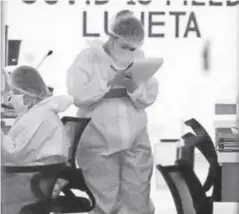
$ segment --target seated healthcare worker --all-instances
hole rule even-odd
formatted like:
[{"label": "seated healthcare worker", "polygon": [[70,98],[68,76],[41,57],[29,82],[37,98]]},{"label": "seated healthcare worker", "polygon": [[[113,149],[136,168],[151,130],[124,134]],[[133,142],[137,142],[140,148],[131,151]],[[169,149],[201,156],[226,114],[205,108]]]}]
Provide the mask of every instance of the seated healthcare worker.
[{"label": "seated healthcare worker", "polygon": [[[68,160],[68,151],[69,143],[62,123],[58,115],[58,113],[67,109],[73,102],[72,96],[49,96],[50,94],[43,80],[38,72],[34,68],[26,66],[21,66],[12,72],[9,82],[11,90],[11,103],[19,115],[19,116],[6,136],[1,131],[2,143],[2,166],[21,166],[40,165],[64,163]],[[31,192],[30,181],[33,175],[32,173],[5,173],[2,178],[2,210],[4,214],[18,214],[23,206],[29,204],[36,202],[38,200],[35,195]],[[49,183],[46,182],[45,186],[46,190]]]},{"label": "seated healthcare worker", "polygon": [[150,214],[154,213],[154,207],[150,198],[150,182],[153,166],[153,160],[147,128],[147,118],[145,110],[148,106],[152,105],[156,99],[158,92],[158,84],[155,78],[152,78],[146,82],[141,84],[136,83],[122,71],[131,65],[136,58],[143,57],[143,53],[139,49],[144,40],[144,30],[140,21],[131,13],[124,11],[117,14],[109,34],[109,38],[107,42],[95,41],[89,43],[89,47],[78,54],[75,60],[68,71],[67,85],[69,94],[74,96],[75,102],[79,109],[78,114],[79,117],[91,117],[92,119],[82,136],[77,154],[77,159],[79,164],[82,169],[87,184],[93,193],[96,199],[96,206],[92,213],[97,214],[116,214],[120,213],[131,214]]}]

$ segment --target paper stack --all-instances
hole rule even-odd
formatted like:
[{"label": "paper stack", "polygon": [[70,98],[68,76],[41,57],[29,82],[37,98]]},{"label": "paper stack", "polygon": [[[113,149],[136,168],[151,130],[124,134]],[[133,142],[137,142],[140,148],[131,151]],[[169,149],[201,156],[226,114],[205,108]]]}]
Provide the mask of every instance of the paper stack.
[{"label": "paper stack", "polygon": [[221,152],[239,152],[239,134],[229,134],[225,135],[221,135],[219,138],[218,146],[218,150]]}]

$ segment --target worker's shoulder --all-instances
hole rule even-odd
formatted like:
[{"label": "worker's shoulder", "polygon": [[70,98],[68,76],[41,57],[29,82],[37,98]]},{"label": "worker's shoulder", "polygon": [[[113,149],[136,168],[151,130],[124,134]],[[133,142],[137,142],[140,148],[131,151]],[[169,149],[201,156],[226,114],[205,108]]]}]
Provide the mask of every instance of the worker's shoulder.
[{"label": "worker's shoulder", "polygon": [[35,107],[30,110],[27,114],[29,119],[34,120],[32,121],[36,121],[40,120],[38,121],[50,120],[54,118],[58,117],[57,112],[53,111],[51,107],[47,105],[39,105]]},{"label": "worker's shoulder", "polygon": [[31,109],[24,115],[25,119],[26,117],[30,119],[28,120],[34,121],[38,120],[39,121],[45,120],[47,117],[48,119],[51,114],[48,110],[46,110],[41,107],[35,107]]},{"label": "worker's shoulder", "polygon": [[29,111],[19,118],[14,125],[13,124],[12,130],[20,130],[18,129],[26,130],[34,128],[40,128],[44,122],[45,121],[49,120],[51,121],[53,117],[53,116],[50,112],[46,111],[45,110],[43,114],[43,111],[38,108],[39,109],[34,108],[34,109]]},{"label": "worker's shoulder", "polygon": [[[34,123],[34,121],[39,123],[41,127],[48,127],[49,131],[56,128],[61,126],[61,121],[59,115],[55,112],[48,108],[46,108],[42,107],[35,110],[35,116],[31,117],[34,118],[32,122]],[[40,119],[37,119],[36,114],[40,115],[37,117]]]},{"label": "worker's shoulder", "polygon": [[93,54],[94,56],[93,51],[90,47],[88,48],[86,48],[79,52],[76,56],[76,60],[79,61],[86,60],[86,59],[88,60],[92,58],[93,58]]},{"label": "worker's shoulder", "polygon": [[77,54],[77,60],[85,60],[89,61],[101,58],[101,57],[105,56],[104,50],[103,47],[103,42],[99,40],[94,40],[92,41],[88,41],[87,43],[87,47],[85,47],[82,51]]}]

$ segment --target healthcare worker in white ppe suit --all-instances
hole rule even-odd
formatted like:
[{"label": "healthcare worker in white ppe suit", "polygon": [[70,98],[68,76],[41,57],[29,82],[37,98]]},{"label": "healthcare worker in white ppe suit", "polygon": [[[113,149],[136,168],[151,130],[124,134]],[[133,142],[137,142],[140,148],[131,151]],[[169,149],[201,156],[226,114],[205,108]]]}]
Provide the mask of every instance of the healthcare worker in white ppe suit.
[{"label": "healthcare worker in white ppe suit", "polygon": [[105,43],[99,41],[91,42],[88,48],[79,53],[68,71],[68,76],[67,83],[69,94],[73,96],[79,109],[78,114],[79,117],[89,117],[93,118],[83,134],[77,153],[77,160],[79,165],[82,169],[86,182],[96,198],[96,206],[92,213],[97,214],[116,214],[120,213],[131,214],[149,214],[154,213],[154,207],[150,198],[150,181],[152,173],[153,161],[149,138],[147,128],[147,117],[144,110],[155,102],[158,92],[158,88],[157,81],[153,78],[142,84],[137,84],[121,70],[127,69],[133,62],[136,58],[143,57],[143,53],[137,49],[143,44],[144,38],[144,32],[143,27],[139,20],[131,13],[122,13],[122,16],[118,14],[112,26],[108,41]]},{"label": "healthcare worker in white ppe suit", "polygon": [[[50,96],[50,93],[39,73],[34,68],[26,66],[21,66],[12,72],[9,83],[10,87],[11,100],[10,101],[18,115],[19,115],[6,136],[1,130],[1,144],[2,166],[21,166],[44,165],[66,163],[68,159],[68,155],[69,141],[63,125],[58,115],[58,113],[67,109],[73,102],[73,98],[69,96]],[[19,214],[23,206],[34,203],[38,200],[31,190],[31,179],[34,173],[2,173],[2,212],[5,214]],[[48,187],[52,185],[53,181],[44,182],[43,192],[48,191]],[[64,183],[64,181],[58,180]]]}]

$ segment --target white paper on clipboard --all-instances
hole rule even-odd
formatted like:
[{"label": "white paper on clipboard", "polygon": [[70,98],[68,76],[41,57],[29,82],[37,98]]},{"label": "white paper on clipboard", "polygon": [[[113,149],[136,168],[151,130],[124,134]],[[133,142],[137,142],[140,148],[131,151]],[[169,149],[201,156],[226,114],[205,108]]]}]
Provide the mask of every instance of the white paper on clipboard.
[{"label": "white paper on clipboard", "polygon": [[132,74],[132,79],[137,82],[144,82],[151,78],[159,69],[162,65],[163,63],[163,59],[161,58],[145,58],[147,59],[142,59],[134,61],[133,65],[125,72]]}]

